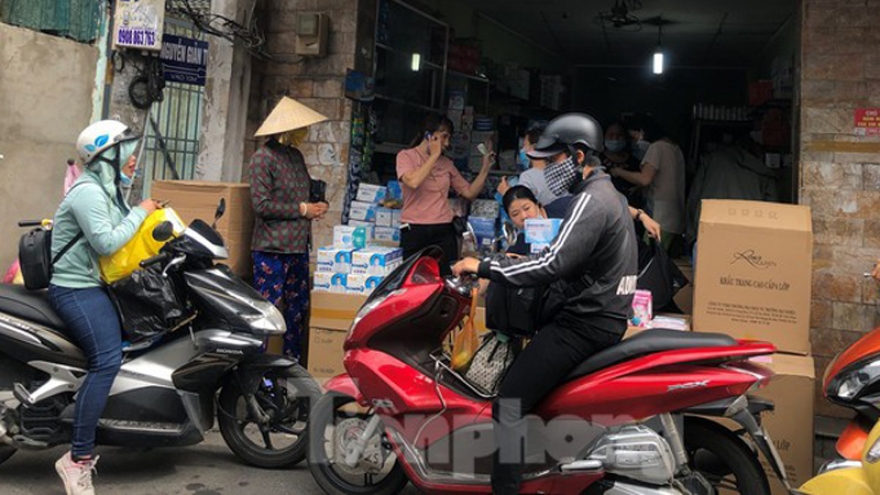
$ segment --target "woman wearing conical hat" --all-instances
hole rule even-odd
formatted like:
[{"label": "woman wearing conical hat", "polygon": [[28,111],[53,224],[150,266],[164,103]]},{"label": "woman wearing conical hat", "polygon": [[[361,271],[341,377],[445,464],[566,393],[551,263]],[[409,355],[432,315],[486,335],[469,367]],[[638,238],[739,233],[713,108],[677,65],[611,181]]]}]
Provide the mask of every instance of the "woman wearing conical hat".
[{"label": "woman wearing conical hat", "polygon": [[287,326],[284,342],[284,355],[300,358],[309,302],[309,244],[311,232],[311,221],[322,218],[329,208],[326,202],[309,203],[310,177],[302,154],[297,147],[307,138],[309,126],[327,120],[325,116],[290,98],[284,96],[254,135],[268,138],[264,145],[255,152],[248,165],[252,203],[255,214],[255,224],[253,236],[254,286],[262,295],[282,309]]}]

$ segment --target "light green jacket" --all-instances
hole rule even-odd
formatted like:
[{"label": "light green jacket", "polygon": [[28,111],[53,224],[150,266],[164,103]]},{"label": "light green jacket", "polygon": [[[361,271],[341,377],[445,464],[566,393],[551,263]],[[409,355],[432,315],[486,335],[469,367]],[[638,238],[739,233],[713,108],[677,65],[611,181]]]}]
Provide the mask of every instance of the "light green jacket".
[{"label": "light green jacket", "polygon": [[102,285],[98,261],[99,257],[113,254],[131,239],[147,216],[147,211],[137,206],[129,211],[118,203],[115,181],[115,172],[109,163],[100,162],[91,165],[76,182],[62,202],[55,215],[52,236],[52,252],[53,258],[72,239],[80,232],[85,233],[53,267],[52,284],[68,288],[83,288],[98,287]]}]

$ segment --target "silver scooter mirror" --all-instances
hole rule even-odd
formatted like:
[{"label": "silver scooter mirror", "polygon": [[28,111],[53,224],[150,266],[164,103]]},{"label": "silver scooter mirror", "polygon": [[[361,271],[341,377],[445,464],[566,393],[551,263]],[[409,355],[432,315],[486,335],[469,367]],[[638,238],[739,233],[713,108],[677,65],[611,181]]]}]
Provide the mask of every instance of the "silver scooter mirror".
[{"label": "silver scooter mirror", "polygon": [[502,231],[504,238],[509,246],[516,244],[517,239],[518,235],[516,229],[512,223],[505,221],[502,226]]}]

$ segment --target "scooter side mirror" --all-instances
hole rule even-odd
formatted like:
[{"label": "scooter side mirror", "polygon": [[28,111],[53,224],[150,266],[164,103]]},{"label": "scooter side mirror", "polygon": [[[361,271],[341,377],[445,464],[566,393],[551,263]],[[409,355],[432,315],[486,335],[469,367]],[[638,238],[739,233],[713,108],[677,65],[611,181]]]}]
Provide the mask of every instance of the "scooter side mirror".
[{"label": "scooter side mirror", "polygon": [[225,213],[226,209],[226,205],[225,198],[221,198],[217,208],[215,212],[215,218],[211,226],[213,230],[217,228],[217,224],[219,220]]},{"label": "scooter side mirror", "polygon": [[502,232],[505,239],[509,247],[516,244],[517,239],[518,235],[516,229],[512,223],[505,221],[502,226]]},{"label": "scooter side mirror", "polygon": [[217,222],[225,213],[226,209],[226,205],[225,198],[221,198],[215,213],[214,221]]},{"label": "scooter side mirror", "polygon": [[163,242],[167,241],[173,237],[174,233],[174,225],[169,221],[164,221],[160,223],[153,229],[152,234],[153,239],[159,242]]},{"label": "scooter side mirror", "polygon": [[461,252],[462,256],[475,254],[477,252],[478,240],[475,232],[470,222],[465,222],[465,230],[462,234],[461,245]]}]

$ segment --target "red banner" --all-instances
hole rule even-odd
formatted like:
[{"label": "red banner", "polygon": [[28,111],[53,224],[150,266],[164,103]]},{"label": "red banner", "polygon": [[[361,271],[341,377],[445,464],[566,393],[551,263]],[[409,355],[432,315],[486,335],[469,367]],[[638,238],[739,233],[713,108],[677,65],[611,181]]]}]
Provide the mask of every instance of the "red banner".
[{"label": "red banner", "polygon": [[880,109],[876,108],[861,108],[855,110],[855,130],[856,134],[864,136],[869,135],[880,135]]}]

